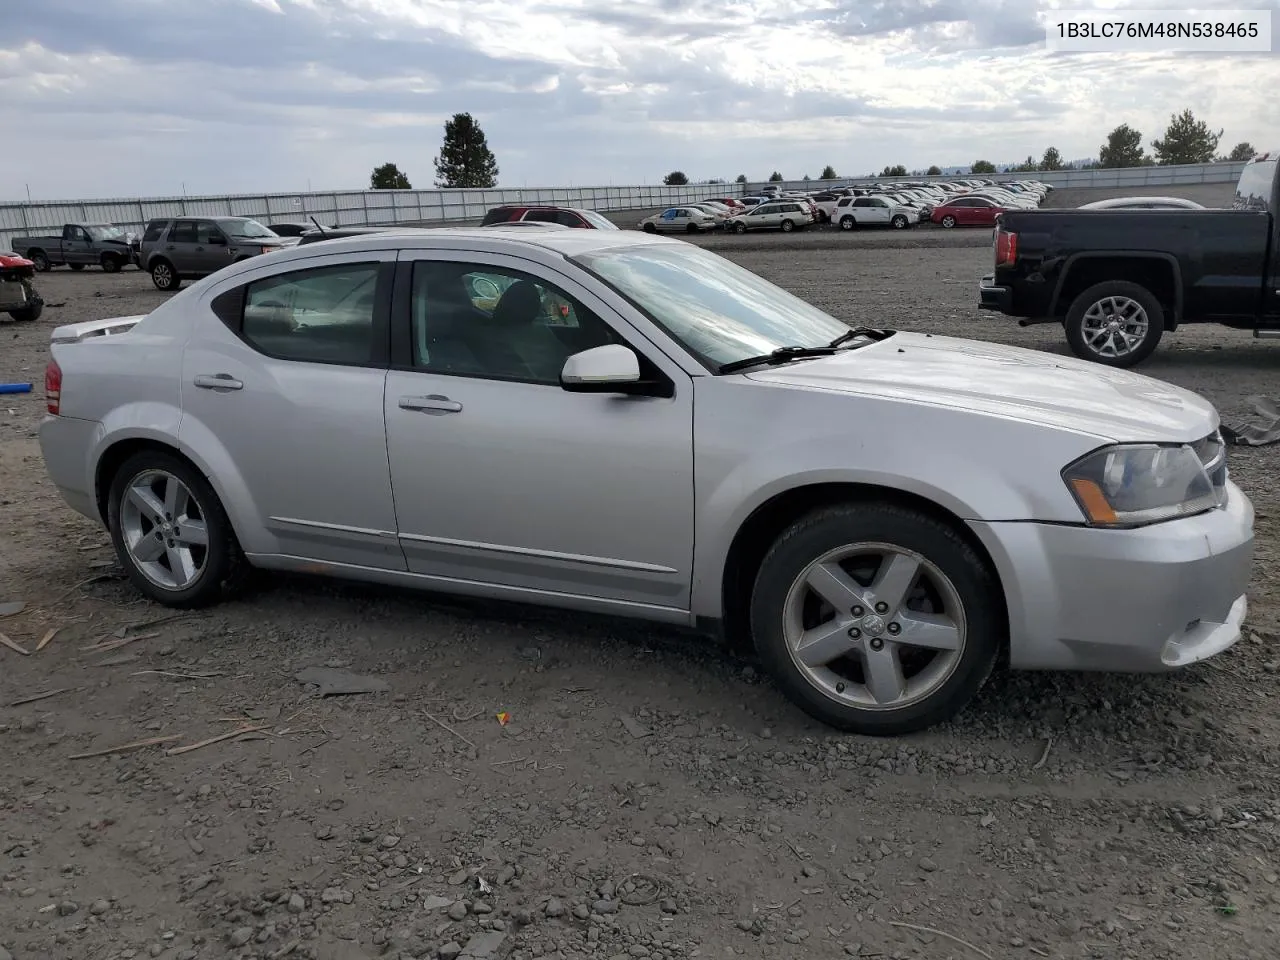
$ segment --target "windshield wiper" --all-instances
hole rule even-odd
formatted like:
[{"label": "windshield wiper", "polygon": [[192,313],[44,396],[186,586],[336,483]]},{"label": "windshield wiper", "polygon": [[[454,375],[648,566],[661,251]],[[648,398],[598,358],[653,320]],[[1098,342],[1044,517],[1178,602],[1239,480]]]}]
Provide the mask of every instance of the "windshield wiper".
[{"label": "windshield wiper", "polygon": [[766,354],[730,362],[723,364],[717,369],[717,373],[730,373],[753,366],[765,364],[774,365],[812,357],[832,355],[845,349],[852,349],[846,345],[858,338],[865,337],[875,341],[883,339],[892,332],[868,327],[854,327],[834,339],[826,345],[808,347],[796,345],[782,346]]}]

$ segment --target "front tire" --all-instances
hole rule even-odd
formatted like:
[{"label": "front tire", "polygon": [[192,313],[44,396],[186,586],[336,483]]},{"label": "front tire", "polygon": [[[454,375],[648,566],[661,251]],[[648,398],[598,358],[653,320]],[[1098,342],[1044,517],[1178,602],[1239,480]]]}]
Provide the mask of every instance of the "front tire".
[{"label": "front tire", "polygon": [[652,223],[644,223],[643,228],[644,232],[653,234],[657,232],[656,226]]},{"label": "front tire", "polygon": [[248,566],[220,501],[206,478],[188,462],[164,451],[146,450],[128,458],[115,473],[108,496],[108,526],[118,558],[133,584],[151,600],[173,608],[193,608],[211,605],[231,595],[243,582]]},{"label": "front tire", "polygon": [[168,292],[175,291],[181,286],[181,279],[172,264],[162,259],[155,262],[150,269],[152,280],[157,289]]},{"label": "front tire", "polygon": [[107,254],[102,257],[101,261],[101,265],[104,271],[108,273],[115,273],[121,271],[123,264],[123,260],[118,256]]},{"label": "front tire", "polygon": [[956,227],[957,222],[955,217],[951,215],[944,215],[940,222],[942,227],[949,229]]},{"label": "front tire", "polygon": [[840,221],[840,229],[847,231],[852,231],[856,226],[856,222],[853,216],[845,215]]},{"label": "front tire", "polygon": [[1068,310],[1064,324],[1067,340],[1073,352],[1080,358],[1118,368],[1127,368],[1142,362],[1154,352],[1164,332],[1164,310],[1155,296],[1142,285],[1126,281],[1106,281],[1090,287],[1077,296]]},{"label": "front tire", "polygon": [[905,229],[910,225],[907,216],[899,214],[893,217],[891,221],[891,226],[895,229]]},{"label": "front tire", "polygon": [[888,503],[843,504],[817,510],[797,520],[778,537],[760,566],[751,598],[751,631],[760,658],[787,696],[806,713],[835,728],[868,735],[887,736],[907,734],[953,718],[973,697],[989,677],[1002,646],[1005,631],[999,587],[982,558],[953,528],[919,511]]},{"label": "front tire", "polygon": [[742,222],[738,222],[734,227],[734,232],[740,235],[747,233],[747,228],[746,224]]}]

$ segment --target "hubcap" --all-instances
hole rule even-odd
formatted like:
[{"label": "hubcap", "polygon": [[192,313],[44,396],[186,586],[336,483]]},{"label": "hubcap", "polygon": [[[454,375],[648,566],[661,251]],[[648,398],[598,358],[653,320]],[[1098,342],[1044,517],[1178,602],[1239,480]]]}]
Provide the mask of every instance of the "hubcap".
[{"label": "hubcap", "polygon": [[953,583],[938,567],[916,552],[886,543],[861,543],[838,548],[815,560],[793,584],[784,606],[784,635],[791,658],[808,682],[826,696],[846,706],[878,711],[903,708],[930,696],[951,677],[959,663],[966,644],[966,623],[962,601]]},{"label": "hubcap", "polygon": [[1149,328],[1149,317],[1140,303],[1126,297],[1116,296],[1103,298],[1091,305],[1084,315],[1082,323],[1082,336],[1087,347],[1099,356],[1118,357],[1130,354],[1140,346],[1147,336]]},{"label": "hubcap", "polygon": [[203,571],[208,559],[208,533],[206,523],[198,502],[184,483],[170,473],[159,470],[149,470],[138,475],[129,484],[121,505],[120,519],[124,544],[131,560],[145,577],[161,589],[183,591],[196,581]]},{"label": "hubcap", "polygon": [[158,282],[163,285],[167,285],[170,279],[170,273],[167,267],[160,266],[155,269],[154,274],[155,277]]}]

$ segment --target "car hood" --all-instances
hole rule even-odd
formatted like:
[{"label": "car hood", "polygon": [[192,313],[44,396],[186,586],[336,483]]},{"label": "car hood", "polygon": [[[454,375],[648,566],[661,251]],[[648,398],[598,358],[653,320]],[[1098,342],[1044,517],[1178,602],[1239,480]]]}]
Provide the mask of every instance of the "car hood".
[{"label": "car hood", "polygon": [[1039,423],[1116,442],[1191,442],[1214,432],[1220,423],[1215,407],[1197,394],[1146,376],[1085,361],[1022,348],[927,334],[898,332],[884,340],[868,346],[782,366],[760,368],[745,374],[752,380],[802,388],[923,403]]}]

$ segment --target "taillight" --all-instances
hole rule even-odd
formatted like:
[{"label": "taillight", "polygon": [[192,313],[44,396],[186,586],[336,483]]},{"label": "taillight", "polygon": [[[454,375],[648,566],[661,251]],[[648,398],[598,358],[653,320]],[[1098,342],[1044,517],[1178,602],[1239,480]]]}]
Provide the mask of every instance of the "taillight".
[{"label": "taillight", "polygon": [[48,413],[59,416],[60,410],[60,395],[62,384],[62,371],[55,360],[50,359],[47,365],[45,375],[45,391]]},{"label": "taillight", "polygon": [[1007,232],[1002,229],[998,228],[995,237],[995,263],[997,267],[1015,264],[1017,256],[1017,233]]}]

